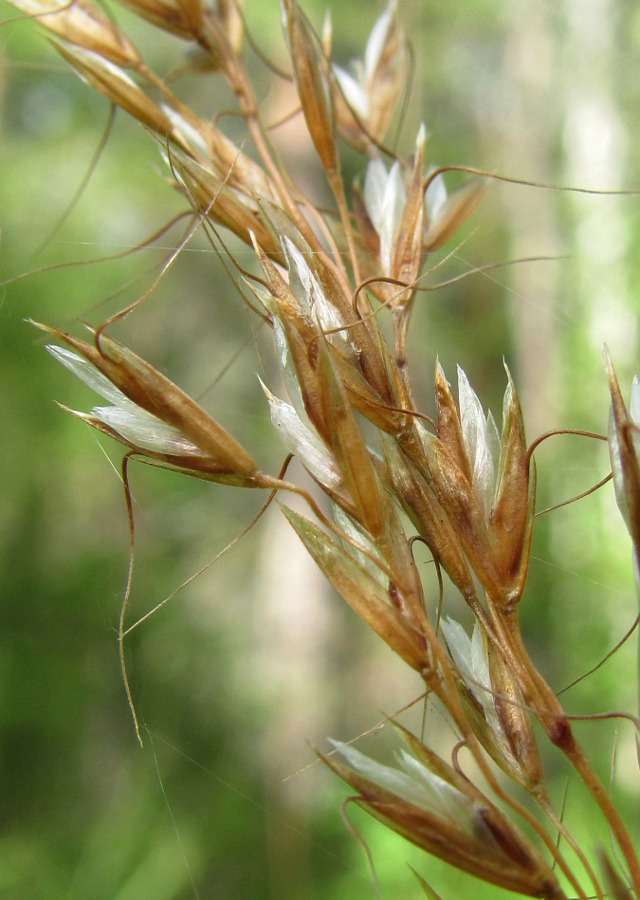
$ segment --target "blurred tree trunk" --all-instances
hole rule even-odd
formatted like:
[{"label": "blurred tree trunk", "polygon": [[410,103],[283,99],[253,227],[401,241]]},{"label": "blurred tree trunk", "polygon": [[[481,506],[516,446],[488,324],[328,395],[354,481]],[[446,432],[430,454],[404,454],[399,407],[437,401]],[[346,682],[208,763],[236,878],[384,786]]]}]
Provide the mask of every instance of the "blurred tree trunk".
[{"label": "blurred tree trunk", "polygon": [[[494,133],[492,139],[501,150],[504,171],[527,180],[550,182],[556,181],[554,160],[560,119],[558,103],[558,60],[557,14],[550,5],[537,4],[514,7],[504,49],[503,76],[497,89],[497,102],[493,110]],[[533,437],[557,421],[558,390],[553,387],[558,376],[559,328],[558,263],[551,261],[519,264],[508,269],[505,277],[517,369],[514,375],[525,414],[529,436]],[[501,192],[506,214],[510,256],[514,258],[533,256],[557,256],[563,251],[558,232],[556,196],[547,190],[506,186]]]}]

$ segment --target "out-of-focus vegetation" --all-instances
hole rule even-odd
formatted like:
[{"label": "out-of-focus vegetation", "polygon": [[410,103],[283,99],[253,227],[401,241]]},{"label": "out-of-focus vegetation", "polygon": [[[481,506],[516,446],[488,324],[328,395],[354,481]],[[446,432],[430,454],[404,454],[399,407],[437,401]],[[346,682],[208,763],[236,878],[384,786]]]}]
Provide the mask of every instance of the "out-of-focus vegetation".
[{"label": "out-of-focus vegetation", "polygon": [[[230,898],[240,900],[374,897],[375,892],[364,854],[340,820],[341,786],[316,764],[307,742],[321,745],[328,734],[348,740],[410,701],[419,687],[328,591],[275,511],[136,631],[128,642],[132,687],[144,729],[144,750],[136,744],[117,661],[116,626],[127,572],[128,526],[119,473],[120,449],[98,439],[53,402],[84,410],[94,398],[46,355],[26,316],[70,328],[81,319],[97,323],[151,286],[181,226],[147,248],[122,256],[185,207],[165,183],[157,146],[133,123],[118,115],[94,164],[110,110],[64,66],[31,23],[1,5],[0,250],[0,342],[2,609],[0,636],[0,897],[40,900]],[[550,258],[499,268],[425,295],[414,317],[410,364],[417,384],[430,383],[437,354],[453,380],[455,363],[463,365],[479,395],[496,408],[504,386],[503,356],[521,393],[530,438],[558,426],[606,431],[609,401],[599,353],[606,340],[624,385],[638,364],[638,260],[640,196],[597,196],[495,184],[467,227],[465,243],[440,251],[431,284],[488,263],[532,256]],[[401,2],[399,8],[413,47],[414,86],[397,141],[410,143],[422,118],[430,130],[428,153],[433,163],[458,162],[540,182],[613,190],[640,189],[637,123],[640,16],[635,3],[618,0]],[[268,413],[255,373],[271,366],[260,331],[235,292],[224,261],[197,237],[126,326],[130,343],[229,423],[275,472],[284,452],[270,438]],[[522,609],[528,640],[552,686],[560,688],[597,663],[637,615],[626,534],[609,489],[541,518],[535,540],[535,565]],[[131,473],[136,517],[136,556],[131,621],[156,605],[215,557],[258,512],[262,498],[136,466]],[[357,813],[349,813],[371,850],[383,897],[417,897],[421,893],[404,861],[410,860],[447,898],[469,883]],[[555,437],[538,451],[541,507],[567,499],[607,474],[606,447],[580,437]],[[634,706],[635,642],[563,697],[570,712],[581,713]],[[360,52],[379,7],[364,0],[302,4],[320,29],[325,6],[332,10],[335,56],[343,64]],[[638,804],[632,729],[619,727],[614,792],[624,811]],[[278,4],[247,1],[248,26],[267,56],[277,57],[280,41]],[[167,69],[175,64],[174,42],[117,11],[143,49]],[[606,777],[615,725],[601,722],[576,725]],[[312,185],[313,157],[288,125],[288,164]],[[191,79],[200,107],[214,112],[231,102],[212,79]],[[573,796],[567,814],[579,822],[583,798]],[[499,889],[476,886],[478,900],[501,896]],[[550,761],[560,797],[566,772]],[[282,110],[282,99],[266,93],[264,103]]]}]

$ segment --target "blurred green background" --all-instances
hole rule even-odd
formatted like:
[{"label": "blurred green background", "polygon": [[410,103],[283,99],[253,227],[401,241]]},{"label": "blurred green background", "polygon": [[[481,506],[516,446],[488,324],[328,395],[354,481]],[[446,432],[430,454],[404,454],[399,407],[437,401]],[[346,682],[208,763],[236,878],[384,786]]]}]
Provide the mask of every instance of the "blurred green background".
[{"label": "blurred green background", "polygon": [[[97,163],[91,167],[109,117],[108,104],[73,76],[33,25],[3,2],[0,38],[0,343],[1,615],[0,644],[0,897],[18,900],[206,900],[347,900],[377,896],[365,855],[339,816],[345,789],[315,763],[310,745],[361,734],[419,694],[419,684],[331,595],[275,511],[136,631],[127,644],[131,681],[146,744],[138,748],[118,668],[116,628],[127,573],[128,527],[119,471],[120,451],[55,406],[89,409],[95,398],[47,355],[27,316],[73,330],[81,320],[97,323],[151,286],[180,228],[143,251],[117,258],[186,207],[167,182],[156,144],[119,114]],[[640,197],[590,195],[494,184],[464,234],[430,282],[522,257],[550,257],[477,274],[419,299],[413,323],[410,366],[427,411],[436,354],[453,380],[459,362],[486,405],[499,412],[506,359],[520,392],[530,437],[560,426],[606,431],[608,401],[600,350],[607,341],[624,386],[638,365]],[[632,0],[458,0],[399,0],[400,15],[412,43],[413,84],[396,145],[406,153],[422,120],[428,125],[430,162],[474,165],[528,180],[609,190],[639,190],[640,11]],[[220,257],[197,238],[119,334],[213,411],[274,472],[283,458],[255,375],[273,372],[267,341],[241,303]],[[608,488],[580,503],[540,518],[522,617],[533,656],[557,690],[594,665],[632,624],[637,608],[630,575],[630,546]],[[135,577],[130,622],[155,606],[213,559],[257,513],[262,498],[136,466],[131,473],[136,515]],[[369,845],[383,898],[418,898],[408,860],[448,899],[472,889],[478,900],[504,895],[450,871],[350,808],[349,815]],[[608,471],[606,447],[583,438],[558,436],[542,445],[538,457],[541,509],[586,489]],[[563,696],[571,713],[633,707],[636,701],[634,639],[600,670]],[[639,799],[631,728],[603,722],[576,725],[607,781],[616,733],[614,796],[631,817]],[[361,53],[381,5],[363,0],[306,1],[303,6],[320,30],[325,7],[332,11],[335,59],[343,65]],[[150,63],[167,73],[184,60],[185,45],[117,12]],[[268,57],[282,50],[277,3],[247,1],[248,25]],[[286,133],[287,163],[310,190],[322,192],[313,157],[294,128]],[[214,78],[184,80],[199,109],[213,113],[231,101]],[[587,843],[599,837],[580,792],[570,792],[567,821]],[[547,765],[557,799],[564,789],[565,769],[552,757]],[[281,99],[264,83],[264,103],[276,110]],[[430,739],[437,742],[439,724],[432,717]]]}]

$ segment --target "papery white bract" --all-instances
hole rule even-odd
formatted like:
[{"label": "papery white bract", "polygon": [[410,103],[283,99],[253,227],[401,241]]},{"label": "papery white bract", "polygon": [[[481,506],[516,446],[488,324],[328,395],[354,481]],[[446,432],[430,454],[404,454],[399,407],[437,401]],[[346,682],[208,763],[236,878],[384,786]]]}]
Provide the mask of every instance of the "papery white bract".
[{"label": "papery white bract", "polygon": [[259,380],[269,403],[271,420],[280,433],[286,448],[298,458],[309,472],[323,485],[334,490],[340,486],[341,479],[336,466],[323,443],[311,427],[303,422],[301,417],[291,404],[278,398],[271,393],[264,383]]},{"label": "papery white bract", "polygon": [[93,390],[112,405],[107,407],[94,407],[90,414],[118,434],[129,444],[158,453],[176,456],[202,456],[202,450],[190,441],[179,431],[140,407],[128,398],[88,361],[68,349],[53,345],[47,345],[46,349],[60,362]]},{"label": "papery white bract", "polygon": [[289,274],[289,285],[299,302],[304,313],[316,320],[323,331],[344,327],[345,323],[334,306],[328,302],[320,284],[307,263],[302,253],[291,239],[285,236],[281,240],[287,262]]},{"label": "papery white bract", "polygon": [[371,110],[370,91],[375,74],[383,52],[388,33],[394,19],[396,3],[392,2],[375,23],[368,40],[364,56],[364,63],[359,60],[354,61],[353,66],[355,77],[337,65],[332,66],[332,70],[347,101],[356,114],[364,121],[368,119]]},{"label": "papery white bract", "polygon": [[458,385],[461,425],[465,449],[472,472],[472,484],[475,494],[482,506],[486,519],[488,519],[494,500],[500,443],[500,439],[494,419],[490,412],[485,416],[481,402],[472,388],[464,371],[458,366]]},{"label": "papery white bract", "polygon": [[281,240],[287,263],[289,276],[289,285],[300,305],[301,309],[306,316],[317,324],[320,329],[327,334],[327,340],[351,356],[356,352],[349,336],[345,321],[338,310],[326,297],[322,286],[306,261],[303,254],[293,241],[285,236]]},{"label": "papery white bract", "polygon": [[353,65],[356,72],[356,77],[353,76],[338,65],[334,65],[332,69],[347,102],[353,111],[364,121],[368,118],[370,110],[370,104],[362,64],[358,61]]},{"label": "papery white bract", "polygon": [[478,625],[475,625],[470,639],[460,623],[449,617],[444,617],[440,623],[450,654],[460,675],[469,691],[481,706],[488,726],[507,757],[512,758],[504,730],[501,724],[496,710],[488,663],[481,631]]},{"label": "papery white bract", "polygon": [[380,240],[380,249],[379,254],[382,272],[390,275],[394,240],[406,201],[406,193],[399,164],[395,161],[388,172],[381,160],[376,158],[369,163],[365,177],[364,190],[364,199],[367,212]]},{"label": "papery white bract", "polygon": [[354,770],[378,786],[410,804],[436,815],[458,828],[473,834],[476,806],[470,798],[431,771],[418,760],[402,749],[396,755],[400,768],[394,768],[377,762],[350,745],[331,739],[332,744],[340,753]]},{"label": "papery white bract", "polygon": [[[440,173],[431,179],[425,192],[424,202],[427,215],[427,223],[434,222],[447,201],[447,191],[443,174]],[[435,170],[432,166],[427,172],[427,177]]]},{"label": "papery white bract", "polygon": [[172,127],[173,136],[185,147],[200,157],[207,159],[210,153],[210,149],[206,140],[202,133],[190,123],[186,117],[165,103],[161,103],[160,108],[167,117]]}]

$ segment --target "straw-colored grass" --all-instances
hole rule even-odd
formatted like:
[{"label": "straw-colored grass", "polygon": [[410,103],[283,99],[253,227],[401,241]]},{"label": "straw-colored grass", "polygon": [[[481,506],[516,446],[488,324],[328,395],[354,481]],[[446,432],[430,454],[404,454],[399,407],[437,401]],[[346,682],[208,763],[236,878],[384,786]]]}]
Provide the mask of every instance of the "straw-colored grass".
[{"label": "straw-colored grass", "polygon": [[[623,821],[574,734],[569,716],[530,658],[520,632],[518,610],[527,580],[536,503],[536,473],[514,382],[507,371],[501,424],[488,414],[461,369],[456,396],[439,364],[434,375],[435,421],[416,407],[406,349],[408,327],[429,254],[449,242],[482,199],[488,179],[470,170],[464,185],[448,196],[444,186],[445,167],[430,172],[425,157],[425,130],[420,127],[408,154],[400,157],[384,141],[405,92],[409,68],[407,42],[392,2],[374,25],[362,58],[351,75],[332,63],[330,29],[317,36],[295,0],[281,3],[289,58],[276,63],[296,90],[301,115],[333,199],[331,210],[316,206],[283,168],[245,64],[243,10],[239,0],[209,4],[196,0],[128,0],[122,5],[192,47],[193,69],[228,82],[247,130],[244,144],[232,141],[215,117],[206,120],[184,104],[111,18],[88,0],[12,0],[42,26],[60,53],[87,83],[155,135],[171,179],[193,208],[193,224],[221,242],[230,231],[254,252],[255,267],[234,269],[247,306],[271,329],[286,400],[263,386],[274,428],[317,485],[313,494],[281,473],[262,472],[253,451],[233,436],[232,410],[224,426],[170,380],[108,334],[110,326],[133,310],[131,306],[92,329],[85,340],[43,325],[54,341],[50,351],[108,402],[79,417],[127,448],[124,464],[133,456],[208,481],[263,491],[269,502],[277,495],[285,516],[327,579],[368,626],[424,681],[424,689],[446,712],[457,741],[445,759],[427,741],[395,726],[407,749],[399,751],[396,767],[385,766],[341,742],[323,760],[355,790],[358,804],[413,843],[478,878],[523,895],[546,898],[629,897],[640,894],[640,864]],[[600,850],[599,869],[592,848],[581,846],[565,826],[546,789],[540,744],[550,744],[569,761],[610,830],[615,850]],[[637,551],[640,546],[639,406],[637,385],[628,411],[608,357],[606,364],[613,402],[609,438],[616,495]],[[416,539],[427,545],[441,579],[448,579],[474,614],[472,636],[437,605],[437,586],[424,583],[412,556]],[[345,145],[361,154],[364,176],[359,186],[345,184],[340,156]],[[124,662],[126,601],[119,626],[122,670],[135,721]],[[288,506],[292,493],[307,503],[306,516]]]}]

